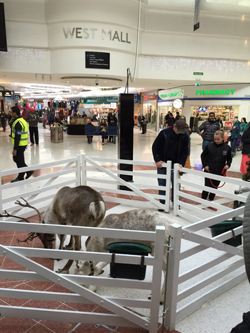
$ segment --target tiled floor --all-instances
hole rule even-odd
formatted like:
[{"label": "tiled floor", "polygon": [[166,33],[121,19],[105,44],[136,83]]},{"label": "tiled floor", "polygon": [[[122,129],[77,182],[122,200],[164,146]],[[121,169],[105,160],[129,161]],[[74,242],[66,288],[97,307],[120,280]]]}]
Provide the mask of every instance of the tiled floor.
[{"label": "tiled floor", "polygon": [[[25,154],[27,164],[32,165],[72,157],[80,153],[85,153],[91,156],[95,156],[117,158],[117,146],[112,144],[101,145],[99,138],[95,138],[92,145],[88,145],[85,137],[79,136],[65,136],[63,144],[52,144],[50,141],[50,134],[48,129],[39,128],[40,138],[40,143],[39,147],[34,146],[28,148]],[[0,333],[7,333],[11,332],[22,333],[58,332],[69,333],[76,325],[76,323],[71,323],[63,322],[14,318],[0,317]],[[12,305],[12,306],[61,309],[76,311],[100,312],[104,311],[100,306],[94,305],[81,305],[72,303],[50,302],[4,298],[0,296],[0,305]],[[28,290],[43,290],[57,292],[70,292],[53,283],[30,281],[17,282],[14,280],[6,280],[0,279],[0,288],[8,288]],[[149,131],[147,135],[141,136],[139,131],[135,129],[134,146],[134,160],[152,161],[151,145],[156,135],[154,132]],[[15,165],[12,160],[11,152],[12,146],[8,136],[8,132],[4,133],[0,131],[0,153],[3,158],[0,159],[0,170],[14,169]],[[95,332],[106,333],[134,333],[147,332],[146,330],[117,327],[113,327],[113,331],[102,326],[96,327],[93,325],[82,324],[73,331],[76,333],[86,332],[90,333]],[[187,319],[187,324],[183,321],[177,325],[177,329],[182,333],[210,333],[209,328],[198,324],[199,320],[194,316],[190,315]],[[191,165],[200,164],[201,140],[196,134],[192,134],[191,139]],[[0,244],[14,246],[18,245],[17,238],[21,239],[26,237],[26,233],[13,233],[5,231],[0,231]],[[14,263],[7,259],[0,257],[0,269],[23,270],[22,266]],[[239,172],[240,160],[240,153],[238,153],[227,176],[236,177],[241,177]],[[55,263],[50,259],[38,259],[33,259],[52,270]],[[42,247],[39,240],[35,239],[28,246]],[[106,203],[107,210],[114,208],[118,204]],[[10,182],[11,177],[4,177],[2,183]],[[40,175],[39,171],[35,171],[34,177]],[[45,174],[50,172],[50,168],[42,172]],[[237,320],[235,324],[241,320],[237,314]],[[204,315],[204,312],[200,312],[201,319]],[[36,221],[36,217],[29,219],[32,221]],[[27,246],[24,242],[21,246]],[[128,195],[123,197],[132,198]],[[144,192],[152,192],[152,190],[146,191]],[[224,333],[223,329],[219,332]],[[142,169],[149,169],[144,167]],[[149,168],[153,170],[156,168]]]}]

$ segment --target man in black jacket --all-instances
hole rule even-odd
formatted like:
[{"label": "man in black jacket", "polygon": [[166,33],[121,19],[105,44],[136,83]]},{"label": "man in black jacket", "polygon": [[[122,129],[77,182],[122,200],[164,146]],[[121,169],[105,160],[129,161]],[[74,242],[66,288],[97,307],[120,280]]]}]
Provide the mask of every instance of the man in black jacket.
[{"label": "man in black jacket", "polygon": [[7,116],[5,112],[4,111],[3,109],[0,114],[1,124],[3,128],[4,133],[6,130],[6,122]]},{"label": "man in black jacket", "polygon": [[[173,181],[174,181],[173,172],[173,164],[178,163],[180,167],[184,167],[188,154],[188,137],[185,131],[185,121],[179,119],[172,127],[162,130],[158,135],[153,144],[152,149],[154,160],[156,164],[157,168],[157,173],[161,175],[166,175],[167,169],[162,167],[162,164],[168,161],[172,161],[171,179],[172,185],[172,202],[173,200],[173,190],[174,186]],[[158,179],[159,186],[166,186],[166,179]],[[158,195],[166,195],[165,191],[160,190]],[[160,199],[161,204],[165,204],[165,200]]]},{"label": "man in black jacket", "polygon": [[215,113],[210,111],[208,120],[202,123],[197,129],[197,133],[202,136],[203,140],[202,149],[204,150],[205,148],[208,144],[209,143],[214,141],[214,133],[218,130],[220,129],[220,125],[218,121],[215,120]]}]

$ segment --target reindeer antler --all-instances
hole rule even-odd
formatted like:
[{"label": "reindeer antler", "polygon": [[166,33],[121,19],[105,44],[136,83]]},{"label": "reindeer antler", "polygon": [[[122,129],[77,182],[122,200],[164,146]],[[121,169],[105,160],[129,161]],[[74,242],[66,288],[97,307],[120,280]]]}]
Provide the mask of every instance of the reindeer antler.
[{"label": "reindeer antler", "polygon": [[27,235],[29,236],[24,240],[21,240],[17,239],[18,243],[25,242],[28,244],[28,241],[33,241],[34,238],[38,237],[37,233],[33,232],[31,232]]},{"label": "reindeer antler", "polygon": [[28,219],[24,218],[23,217],[10,214],[5,210],[3,214],[0,214],[0,217],[12,217],[24,220],[29,223]]},{"label": "reindeer antler", "polygon": [[20,202],[18,199],[15,203],[16,204],[17,204],[23,207],[28,207],[34,209],[37,213],[39,217],[39,223],[41,223],[41,215],[39,211],[35,207],[30,205],[27,201],[28,200],[25,200],[22,196],[21,198],[25,203],[25,204]]}]

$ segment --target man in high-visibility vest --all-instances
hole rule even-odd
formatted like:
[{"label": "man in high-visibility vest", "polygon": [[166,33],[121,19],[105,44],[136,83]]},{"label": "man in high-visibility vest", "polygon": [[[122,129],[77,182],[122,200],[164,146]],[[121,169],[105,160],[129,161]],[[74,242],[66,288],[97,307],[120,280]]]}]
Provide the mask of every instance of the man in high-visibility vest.
[{"label": "man in high-visibility vest", "polygon": [[[28,125],[26,121],[21,117],[21,115],[20,111],[18,107],[14,106],[13,108],[12,106],[10,113],[12,117],[14,120],[12,124],[12,144],[14,145],[12,153],[14,162],[16,163],[18,168],[27,167],[25,163],[24,156],[24,152],[28,144]],[[24,180],[25,173],[26,172],[21,172],[23,173],[19,173],[17,178],[11,181],[11,183]],[[35,172],[31,170],[26,173],[26,177],[25,179],[27,179]]]}]

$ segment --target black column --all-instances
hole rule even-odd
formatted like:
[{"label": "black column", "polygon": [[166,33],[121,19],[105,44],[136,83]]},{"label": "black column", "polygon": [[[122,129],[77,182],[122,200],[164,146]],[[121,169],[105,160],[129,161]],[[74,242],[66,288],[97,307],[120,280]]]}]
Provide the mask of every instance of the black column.
[{"label": "black column", "polygon": [[[118,159],[133,160],[133,140],[134,118],[134,94],[119,94],[118,121],[119,137],[118,144]],[[133,165],[123,164],[122,163],[118,165],[119,170],[133,171]],[[134,177],[127,175],[120,175],[120,178],[128,182],[132,182]],[[125,190],[130,190],[125,186],[120,186],[120,189]]]}]

